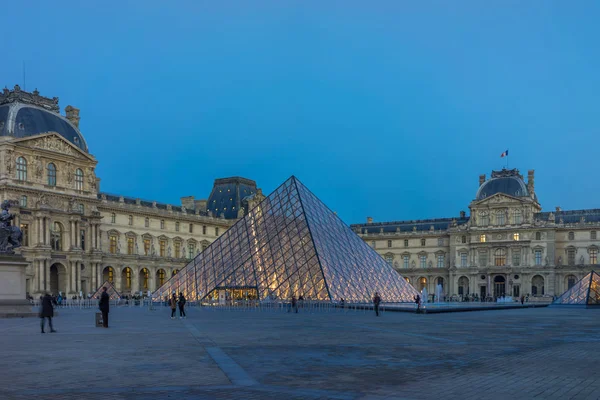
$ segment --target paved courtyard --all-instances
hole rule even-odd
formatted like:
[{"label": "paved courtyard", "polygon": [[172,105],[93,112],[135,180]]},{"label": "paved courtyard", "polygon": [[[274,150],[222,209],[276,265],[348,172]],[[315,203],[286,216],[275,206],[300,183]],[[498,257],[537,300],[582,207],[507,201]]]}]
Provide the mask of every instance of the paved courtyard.
[{"label": "paved courtyard", "polygon": [[55,321],[56,334],[39,334],[39,319],[0,319],[0,336],[2,340],[2,365],[0,399],[136,399],[159,398],[190,399],[413,399],[600,399],[600,381],[598,349],[600,344],[600,310],[588,310],[543,308],[422,315],[388,312],[377,319],[371,312],[325,312],[290,314],[275,312],[250,312],[201,309],[190,309],[186,320],[170,320],[168,309],[137,308],[112,308],[109,329],[94,328],[94,310],[61,310]]}]

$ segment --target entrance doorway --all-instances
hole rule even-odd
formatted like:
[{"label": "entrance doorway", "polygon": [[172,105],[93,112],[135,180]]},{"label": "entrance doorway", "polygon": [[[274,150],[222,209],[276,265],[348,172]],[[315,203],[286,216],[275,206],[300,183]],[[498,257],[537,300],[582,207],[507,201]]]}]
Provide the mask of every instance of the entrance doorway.
[{"label": "entrance doorway", "polygon": [[481,301],[485,301],[485,300],[487,296],[487,287],[482,285],[481,287],[480,285],[480,297]]},{"label": "entrance doorway", "polygon": [[49,290],[52,295],[58,295],[60,291],[64,295],[66,294],[67,274],[66,268],[60,263],[55,263],[50,268],[50,285]]},{"label": "entrance doorway", "polygon": [[504,277],[502,276],[496,276],[494,279],[494,297],[499,298],[497,297],[505,296],[506,281]]}]

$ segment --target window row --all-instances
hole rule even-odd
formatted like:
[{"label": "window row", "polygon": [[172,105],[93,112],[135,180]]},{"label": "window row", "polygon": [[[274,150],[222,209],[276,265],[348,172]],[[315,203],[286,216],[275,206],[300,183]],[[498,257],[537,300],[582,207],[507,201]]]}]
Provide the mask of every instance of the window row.
[{"label": "window row", "polygon": [[[488,235],[484,234],[481,234],[479,237],[479,241],[482,243],[484,243],[488,241]],[[520,234],[518,233],[513,233],[512,236],[512,240],[515,241],[519,241],[520,239]]]},{"label": "window row", "polygon": [[[133,226],[134,224],[134,219],[133,215],[128,215],[128,225]],[[189,222],[188,229],[188,233],[194,233],[194,224]],[[144,221],[145,228],[150,228],[150,218],[146,217]],[[160,229],[166,229],[166,223],[164,219],[160,219]],[[111,213],[111,223],[116,223],[116,219],[117,217],[116,213]],[[180,222],[176,221],[175,224],[175,231],[180,232]],[[220,231],[219,227],[214,227],[214,232],[215,236],[219,236]],[[205,235],[207,234],[207,226],[203,225],[202,228],[202,234]]]},{"label": "window row", "polygon": [[[28,164],[26,159],[22,156],[17,158],[16,163],[17,180],[23,182],[28,181]],[[51,162],[46,165],[46,177],[48,186],[57,186],[57,166]],[[75,190],[83,190],[84,186],[84,175],[81,169],[77,168],[75,171],[74,182],[75,180]],[[39,175],[43,172],[39,171]]]},{"label": "window row", "polygon": [[[590,240],[597,240],[597,232],[595,231],[590,231]],[[575,240],[575,232],[569,232],[568,235],[568,240]]]},{"label": "window row", "polygon": [[[416,263],[413,261],[411,267],[410,259],[410,255],[406,254],[401,255],[402,267],[407,268],[416,267]],[[445,254],[436,254],[435,259],[437,268],[445,268]],[[417,256],[419,263],[419,268],[428,268],[427,258],[428,258],[426,254],[420,254]],[[394,265],[393,260],[393,255],[386,255],[384,258],[389,265]],[[433,262],[429,262],[429,267],[433,267]]]},{"label": "window row", "polygon": [[[26,195],[22,195],[19,199],[19,204],[20,208],[27,208],[28,206],[28,198]],[[78,205],[77,203],[77,211],[81,213],[81,214],[85,214],[85,206],[83,203],[79,203]]]},{"label": "window row", "polygon": [[[437,241],[437,245],[440,246],[444,246],[445,244],[444,239],[442,238],[438,238]],[[426,239],[422,238],[424,239],[420,239],[420,244],[423,248],[427,244]],[[393,241],[391,240],[387,240],[387,248],[392,248],[393,246]],[[371,242],[371,247],[375,249],[376,247],[377,249],[377,244],[376,240]],[[409,247],[409,240],[405,238],[404,243],[404,247]],[[466,241],[466,236],[465,238],[465,243]]]},{"label": "window row", "polygon": [[[158,255],[157,253],[152,240],[147,238],[142,238],[143,248],[141,255],[150,256],[170,257],[177,258],[183,258],[186,254],[186,248],[184,243],[180,241],[173,241],[173,247],[174,251],[172,252],[167,240],[159,239],[159,244]],[[187,258],[192,259],[201,251],[203,251],[208,247],[209,243],[202,243],[197,251],[195,242],[187,242]],[[112,254],[120,254],[120,247],[118,235],[109,235],[109,252]],[[138,254],[137,243],[135,237],[127,237],[127,255],[134,255]]]},{"label": "window row", "polygon": [[[523,214],[521,210],[513,210],[512,215],[510,214],[508,210],[498,210],[494,213],[495,219],[495,225],[501,226],[512,222],[512,224],[521,224],[523,221]],[[486,226],[490,225],[490,216],[487,212],[483,212],[479,214],[479,226]]]}]

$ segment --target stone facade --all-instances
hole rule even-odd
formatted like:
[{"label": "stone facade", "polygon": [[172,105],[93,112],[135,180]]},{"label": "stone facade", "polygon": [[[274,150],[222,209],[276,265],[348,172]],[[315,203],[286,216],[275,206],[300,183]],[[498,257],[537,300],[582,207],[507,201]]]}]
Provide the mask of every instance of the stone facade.
[{"label": "stone facade", "polygon": [[534,171],[529,171],[527,185],[517,170],[492,171],[492,176],[488,181],[483,174],[479,181],[480,188],[470,206],[470,218],[464,211],[454,218],[376,223],[369,218],[366,224],[356,224],[351,227],[419,290],[426,288],[429,294],[434,294],[438,283],[442,283],[444,295],[457,299],[470,295],[490,297],[529,295],[533,297],[548,297],[561,294],[591,270],[598,267],[598,233],[600,229],[600,209],[586,210],[542,212],[535,192]]},{"label": "stone facade", "polygon": [[[24,230],[24,242],[20,252],[30,264],[26,271],[27,293],[37,296],[46,291],[55,294],[59,292],[68,295],[93,293],[105,280],[112,280],[122,295],[153,291],[170,277],[232,225],[236,221],[214,216],[205,209],[206,200],[193,201],[185,207],[108,194],[100,192],[100,180],[95,174],[97,160],[85,150],[87,146],[79,132],[79,109],[68,106],[66,118],[58,114],[58,99],[49,99],[22,91],[16,87],[14,91],[5,90],[0,100],[0,199],[16,200],[17,204],[10,210],[16,215],[15,223]],[[50,119],[55,127],[68,126],[68,132],[32,131],[40,122],[20,118],[18,111],[25,109],[44,114],[43,121]]]}]

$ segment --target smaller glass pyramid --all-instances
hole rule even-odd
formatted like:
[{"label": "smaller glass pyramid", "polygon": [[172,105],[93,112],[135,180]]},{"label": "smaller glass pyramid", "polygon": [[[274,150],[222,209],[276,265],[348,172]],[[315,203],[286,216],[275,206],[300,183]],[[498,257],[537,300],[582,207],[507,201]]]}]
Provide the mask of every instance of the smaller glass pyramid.
[{"label": "smaller glass pyramid", "polygon": [[591,271],[579,281],[570,289],[565,292],[551,304],[553,305],[568,306],[578,306],[591,307],[600,306],[600,275],[594,271]]},{"label": "smaller glass pyramid", "polygon": [[110,281],[105,281],[98,289],[94,294],[91,299],[100,299],[103,289],[105,286],[107,288],[107,292],[111,300],[116,300],[120,298],[120,296],[119,292],[118,292]]}]

